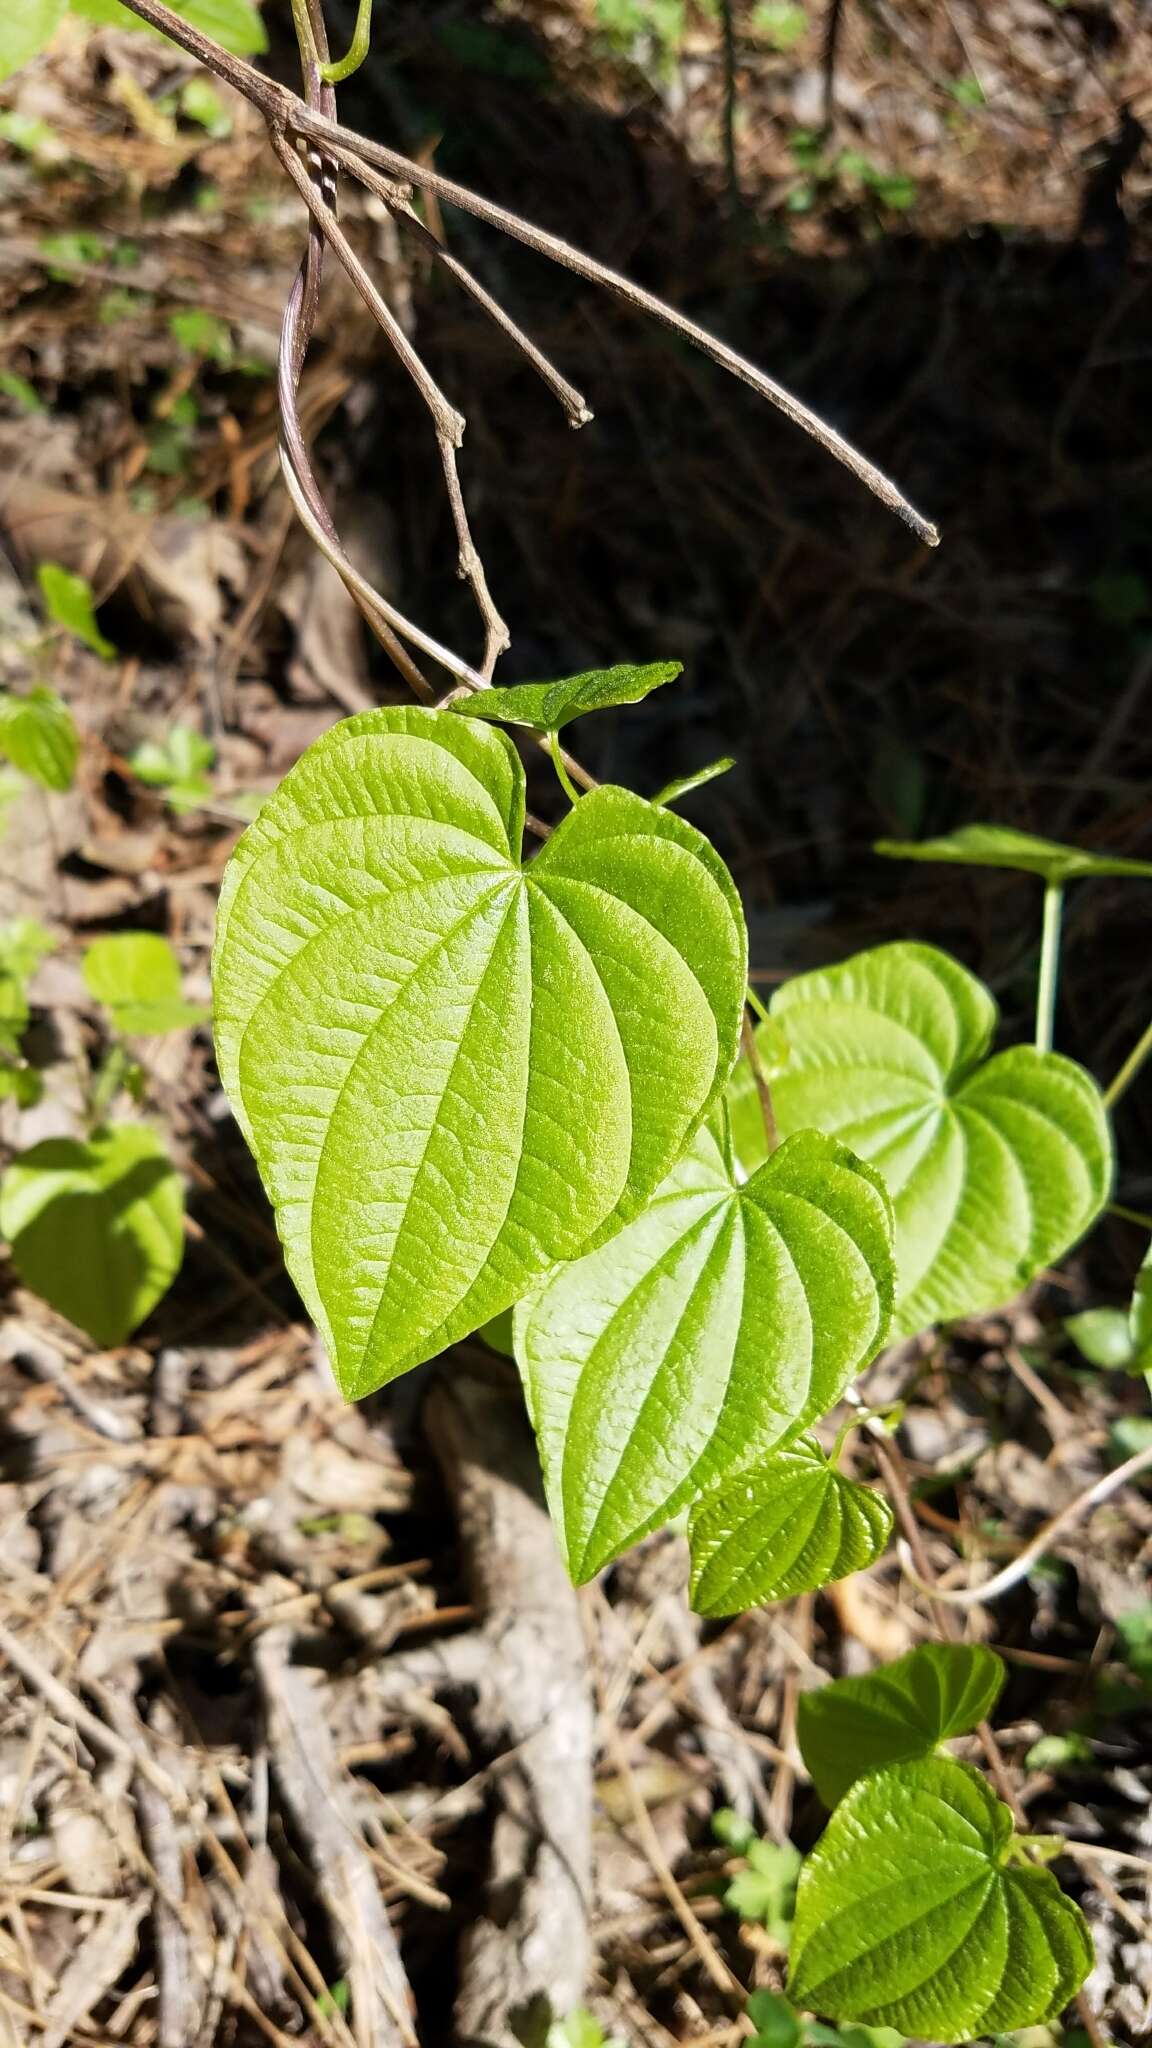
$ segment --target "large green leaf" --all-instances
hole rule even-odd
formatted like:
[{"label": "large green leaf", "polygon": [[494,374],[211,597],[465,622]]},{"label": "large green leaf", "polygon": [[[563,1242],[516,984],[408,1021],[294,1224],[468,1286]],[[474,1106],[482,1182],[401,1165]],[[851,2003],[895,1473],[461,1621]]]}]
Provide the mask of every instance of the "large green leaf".
[{"label": "large green leaf", "polygon": [[[865,952],[832,969],[799,977],[781,987],[771,1004],[771,1025],[759,1033],[780,1134],[814,1126],[834,1134],[881,1170],[894,1200],[898,1286],[894,1334],[911,1334],[929,1325],[1002,1305],[1078,1240],[1105,1205],[1112,1174],[1111,1139],[1102,1095],[1087,1072],[1061,1055],[1018,1047],[987,1059],[998,1016],[991,995],[957,961],[928,946],[898,943]],[[738,1152],[749,1169],[765,1154],[764,1132],[752,1079],[743,1063],[732,1091],[732,1124]]]},{"label": "large green leaf", "polygon": [[117,933],[95,940],[84,955],[83,974],[88,989],[108,1010],[115,1028],[126,1034],[162,1034],[202,1023],[209,1013],[204,1007],[183,1000],[179,962],[169,942],[159,933]]},{"label": "large green leaf", "polygon": [[947,1739],[970,1731],[991,1712],[1003,1684],[1004,1668],[999,1656],[980,1645],[925,1644],[866,1676],[844,1678],[799,1696],[796,1733],[803,1758],[822,1800],[831,1809],[859,1777],[881,1766],[926,1755]]},{"label": "large green leaf", "polygon": [[33,59],[49,43],[65,12],[65,0],[6,0],[0,15],[0,82]]},{"label": "large green leaf", "polygon": [[456,700],[451,708],[459,715],[526,726],[539,731],[557,731],[584,713],[641,701],[654,689],[676,678],[682,671],[682,663],[670,662],[637,666],[626,664],[602,671],[592,671],[550,683],[513,685],[478,691]]},{"label": "large green leaf", "polygon": [[[191,25],[236,55],[251,56],[263,53],[268,47],[267,36],[259,12],[250,0],[171,0],[173,10]],[[71,0],[72,10],[95,23],[155,34],[154,30],[116,0]]]},{"label": "large green leaf", "polygon": [[928,862],[1000,868],[1032,873],[1048,883],[1059,885],[1081,878],[1123,876],[1152,878],[1152,863],[1097,854],[1001,826],[973,824],[941,837],[915,842],[880,840],[874,850],[886,857]]},{"label": "large green leaf", "polygon": [[0,1182],[0,1231],[10,1244],[14,1263],[23,1283],[102,1346],[122,1343],[164,1295],[179,1269],[183,1251],[183,1185],[159,1138],[144,1125],[108,1126],[86,1142],[49,1138],[15,1157]]},{"label": "large green leaf", "polygon": [[548,1501],[574,1578],[582,1582],[729,1469],[836,1402],[848,1381],[884,1340],[891,1305],[890,1207],[877,1177],[838,1144],[812,1132],[797,1135],[742,1185],[707,1127],[640,1217],[609,1242],[555,1274],[517,1309],[515,1347],[540,1448]]},{"label": "large green leaf", "polygon": [[746,973],[744,924],[730,876],[705,839],[679,819],[620,789],[604,788],[579,801],[527,870],[519,862],[525,778],[512,742],[496,728],[426,709],[362,713],[325,733],[287,776],[239,842],[224,878],[213,967],[220,1071],[275,1205],[289,1267],[325,1336],[341,1387],[353,1398],[404,1371],[510,1306],[549,1267],[613,1233],[646,1203],[723,1087],[735,1055]]},{"label": "large green leaf", "polygon": [[1048,1870],[1008,1862],[1012,1816],[973,1769],[951,1759],[933,1757],[890,1767],[861,1780],[841,1802],[800,1876],[787,1991],[794,2002],[836,2019],[885,2024],[942,2045],[1052,2020],[1062,2011],[1093,1966],[1092,1942],[1085,1921]]},{"label": "large green leaf", "polygon": [[47,788],[60,793],[71,786],[79,750],[78,734],[68,707],[54,691],[37,686],[25,695],[0,695],[0,750],[20,772]]},{"label": "large green leaf", "polygon": [[729,1615],[764,1602],[779,1601],[835,1581],[866,1567],[882,1554],[892,1529],[892,1510],[880,1494],[849,1479],[829,1463],[816,1440],[803,1435],[793,1443],[724,1478],[692,1507],[689,1522],[692,1604],[696,1611],[707,1616]]}]

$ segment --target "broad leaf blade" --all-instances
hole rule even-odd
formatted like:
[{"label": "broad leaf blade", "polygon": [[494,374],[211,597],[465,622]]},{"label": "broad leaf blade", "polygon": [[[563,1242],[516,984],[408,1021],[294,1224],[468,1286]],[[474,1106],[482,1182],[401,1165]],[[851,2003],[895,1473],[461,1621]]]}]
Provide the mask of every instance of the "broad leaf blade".
[{"label": "broad leaf blade", "polygon": [[860,1781],[839,1806],[800,1877],[787,1992],[795,2002],[836,2019],[889,2025],[944,2045],[1051,2020],[1066,2006],[1093,1964],[1092,1943],[1083,1917],[1046,1869],[1004,1865],[1012,1818],[975,1771],[950,1759],[934,1757],[887,1768]]},{"label": "broad leaf blade", "polygon": [[606,670],[588,672],[554,682],[489,688],[455,700],[451,709],[460,716],[517,724],[542,732],[559,730],[584,713],[639,702],[653,690],[674,679],[683,671],[681,662],[640,665],[623,664]]},{"label": "broad leaf blade", "polygon": [[0,81],[4,80],[40,53],[50,42],[65,12],[65,0],[6,0],[0,21]]},{"label": "broad leaf blade", "polygon": [[878,1493],[851,1480],[831,1466],[816,1442],[807,1436],[726,1477],[695,1504],[689,1518],[692,1606],[707,1617],[735,1614],[760,1603],[779,1601],[838,1580],[873,1563],[885,1549],[894,1522],[890,1506]]},{"label": "broad leaf blade", "polygon": [[[268,47],[267,36],[259,13],[251,0],[172,0],[173,10],[190,24],[237,56],[261,55]],[[159,33],[115,0],[70,0],[73,11],[100,25],[108,25],[153,34]]]},{"label": "broad leaf blade", "polygon": [[158,1137],[144,1125],[124,1125],[105,1128],[86,1142],[50,1138],[15,1157],[0,1183],[0,1230],[11,1245],[13,1261],[23,1283],[101,1345],[120,1345],[144,1319],[172,1284],[183,1255],[183,1186]]},{"label": "broad leaf blade", "polygon": [[924,862],[1000,868],[1029,873],[1056,885],[1087,877],[1117,877],[1152,878],[1152,863],[1101,855],[1002,826],[975,824],[940,837],[917,842],[883,840],[876,843],[875,851],[887,857]]},{"label": "broad leaf blade", "polygon": [[115,1028],[129,1035],[162,1034],[202,1023],[209,1013],[204,1007],[183,1001],[179,963],[167,939],[156,933],[122,933],[98,939],[88,948],[83,961],[83,976],[90,993],[109,1010]]},{"label": "broad leaf blade", "polygon": [[693,828],[622,790],[601,789],[579,803],[526,871],[519,862],[525,779],[512,743],[495,728],[433,711],[399,709],[362,714],[333,729],[304,754],[239,842],[222,886],[214,967],[216,1032],[221,1074],[274,1202],[290,1270],[325,1335],[339,1381],[351,1398],[369,1391],[510,1307],[547,1268],[617,1230],[649,1198],[722,1088],[735,1055],[746,968],[743,921],[728,871]]},{"label": "broad leaf blade", "polygon": [[800,1695],[797,1717],[797,1736],[802,1756],[824,1804],[833,1808],[857,1778],[877,1768],[928,1754],[941,1742],[971,1730],[990,1713],[1004,1682],[1004,1666],[995,1652],[975,1645],[927,1644],[865,1676],[845,1678]]},{"label": "broad leaf blade", "polygon": [[[924,945],[894,944],[861,954],[826,972],[804,975],[784,985],[772,1002],[772,1024],[761,1036],[780,1133],[813,1127],[833,1133],[883,1173],[895,1205],[898,1291],[893,1334],[911,1334],[935,1322],[1000,1306],[1072,1246],[1100,1212],[1108,1196],[1112,1170],[1111,1138],[1102,1097],[1091,1077],[1071,1060],[1022,1046],[985,1060],[996,1022],[995,1005],[982,985],[946,955]],[[764,1154],[763,1130],[750,1076],[743,1065],[732,1090],[732,1120],[737,1149],[748,1167]]]},{"label": "broad leaf blade", "polygon": [[37,687],[22,696],[0,696],[0,749],[20,772],[51,791],[62,792],[71,787],[79,751],[79,738],[70,712],[61,698],[47,688]]},{"label": "broad leaf blade", "polygon": [[583,1581],[723,1474],[831,1406],[886,1335],[892,1281],[888,1203],[876,1177],[842,1147],[814,1132],[798,1134],[742,1186],[734,1179],[711,1128],[705,1128],[643,1214],[608,1243],[555,1274],[516,1311],[516,1351],[540,1448],[550,1508],[574,1578]]}]

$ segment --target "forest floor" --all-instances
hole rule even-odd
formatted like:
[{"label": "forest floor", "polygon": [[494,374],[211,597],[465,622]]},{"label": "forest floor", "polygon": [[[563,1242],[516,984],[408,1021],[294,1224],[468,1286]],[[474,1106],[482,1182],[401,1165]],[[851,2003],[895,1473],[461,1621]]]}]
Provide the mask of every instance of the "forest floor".
[{"label": "forest floor", "polygon": [[[465,479],[476,532],[515,634],[507,678],[679,654],[690,675],[665,717],[626,711],[591,736],[590,767],[645,788],[727,751],[741,766],[696,806],[742,884],[761,983],[890,935],[942,942],[992,982],[1011,1027],[1026,1015],[1037,950],[1030,882],[887,868],[869,844],[988,816],[1146,859],[1152,851],[1152,467],[1147,432],[1152,27],[1138,2],[846,5],[788,37],[782,9],[740,9],[731,123],[719,24],[702,10],[673,47],[631,19],[609,40],[589,4],[413,5],[386,10],[370,68],[347,87],[344,118],[533,215],[690,308],[855,435],[946,530],[932,557],[795,434],[635,318],[454,217],[447,234],[592,400],[597,423],[574,437],[510,352],[360,193],[346,200],[348,230],[469,418]],[[536,1490],[526,1425],[501,1363],[476,1349],[357,1408],[345,1408],[282,1268],[269,1213],[199,1028],[137,1042],[145,1117],[163,1132],[188,1186],[187,1254],[173,1289],[130,1345],[100,1353],[0,1270],[0,2048],[251,2048],[262,2042],[359,2048],[510,2038],[503,2013],[541,1940],[560,2013],[586,2003],[609,2035],[650,2048],[746,2038],[745,1993],[783,1981],[779,1898],[729,1887],[746,1866],[710,1823],[734,1806],[767,1842],[811,1846],[823,1818],[794,1743],[798,1692],[929,1639],[937,1621],[895,1556],[839,1587],[718,1626],[688,1612],[682,1538],[660,1534],[577,1598],[564,1582]],[[68,794],[4,784],[0,919],[35,916],[55,940],[31,987],[39,1104],[0,1103],[3,1153],[78,1129],[85,1083],[107,1047],[80,961],[100,932],[160,930],[177,949],[188,999],[205,1001],[217,886],[244,819],[315,736],[346,712],[403,695],[339,581],[297,529],[277,468],[274,368],[280,313],[300,256],[302,217],[243,102],[187,94],[195,70],[156,41],[68,18],[50,54],[0,89],[0,685],[25,687],[40,635],[34,569],[51,560],[91,580],[112,660],[57,634],[35,658],[81,728],[81,768]],[[1068,1838],[1059,1873],[1093,1924],[1089,2036],[1133,2047],[1152,2033],[1152,1493],[1137,1485],[1069,1524],[1006,1597],[958,1612],[1009,1668],[995,1730],[1028,1827]],[[895,1444],[930,1567],[945,1587],[977,1583],[1152,1432],[1145,1381],[1091,1369],[1063,1330],[1073,1310],[1126,1299],[1147,1233],[1116,1219],[1007,1312],[888,1353],[862,1391],[904,1409]],[[445,642],[476,653],[426,430],[352,290],[332,271],[300,404],[348,549],[377,585]],[[1145,1024],[1148,902],[1138,885],[1099,883],[1072,901],[1059,1042],[1106,1077]],[[1131,1211],[1152,1204],[1152,1088],[1125,1101],[1118,1196]],[[201,784],[175,804],[130,765],[144,741],[180,750]],[[592,1884],[573,1890],[561,1853],[590,1821]],[[544,2048],[538,2006],[517,2026]],[[535,807],[556,798],[530,762]]]}]

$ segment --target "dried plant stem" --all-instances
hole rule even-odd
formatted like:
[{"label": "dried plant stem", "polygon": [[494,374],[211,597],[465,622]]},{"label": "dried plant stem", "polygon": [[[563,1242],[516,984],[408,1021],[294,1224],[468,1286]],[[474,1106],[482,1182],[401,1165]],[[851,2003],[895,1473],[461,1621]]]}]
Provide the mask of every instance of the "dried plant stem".
[{"label": "dried plant stem", "polygon": [[685,339],[768,401],[842,463],[929,546],[940,539],[935,526],[914,509],[892,481],[832,427],[767,374],[676,309],[601,262],[505,208],[373,140],[342,130],[330,112],[308,105],[243,60],[229,55],[157,0],[127,0],[131,12],[156,27],[246,97],[263,114],[271,129],[318,144],[325,154],[357,173],[365,163],[429,192],[507,234],[580,277],[607,290]]}]

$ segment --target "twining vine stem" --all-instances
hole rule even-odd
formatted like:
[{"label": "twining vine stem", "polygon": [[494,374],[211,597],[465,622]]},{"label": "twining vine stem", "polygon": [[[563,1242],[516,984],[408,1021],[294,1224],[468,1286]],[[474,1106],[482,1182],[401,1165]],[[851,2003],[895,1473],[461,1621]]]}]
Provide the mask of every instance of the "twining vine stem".
[{"label": "twining vine stem", "polygon": [[1044,894],[1041,950],[1038,982],[1035,1045],[1037,1052],[1045,1054],[1052,1050],[1059,965],[1063,904],[1063,883],[1048,882]]}]

